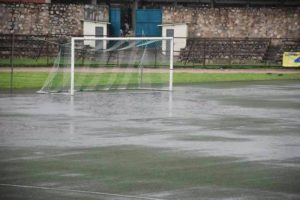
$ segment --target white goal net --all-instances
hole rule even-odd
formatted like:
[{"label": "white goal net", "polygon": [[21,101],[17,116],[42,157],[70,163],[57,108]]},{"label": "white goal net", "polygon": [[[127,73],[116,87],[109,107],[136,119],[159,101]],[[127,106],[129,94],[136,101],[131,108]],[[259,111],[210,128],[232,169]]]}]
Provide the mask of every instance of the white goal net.
[{"label": "white goal net", "polygon": [[39,92],[42,93],[57,93],[59,92],[73,94],[78,91],[114,90],[123,89],[139,89],[162,90],[167,90],[171,91],[173,86],[173,38],[169,37],[152,37],[148,38],[144,37],[139,38],[133,37],[128,38],[88,37],[73,37],[70,43],[61,46],[59,54],[49,75],[44,85]]}]

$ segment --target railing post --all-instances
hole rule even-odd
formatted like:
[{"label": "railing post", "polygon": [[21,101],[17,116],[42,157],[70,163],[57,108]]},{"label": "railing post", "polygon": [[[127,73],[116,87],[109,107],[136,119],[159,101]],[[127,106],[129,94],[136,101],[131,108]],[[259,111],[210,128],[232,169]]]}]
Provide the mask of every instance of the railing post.
[{"label": "railing post", "polygon": [[203,62],[203,66],[206,66],[206,53],[207,43],[205,39],[204,40],[204,51]]},{"label": "railing post", "polygon": [[70,80],[71,81],[70,88],[70,95],[74,95],[74,81],[75,65],[75,46],[74,42],[75,44],[75,39],[73,38],[71,38],[71,67],[70,74],[71,72],[70,77],[71,77]]},{"label": "railing post", "polygon": [[230,38],[229,41],[230,45],[229,43],[230,47],[229,45],[230,51],[229,60],[229,64],[230,68],[232,64],[232,56],[233,58],[232,51],[233,53],[232,48],[233,50],[232,46],[233,46],[232,38]]},{"label": "railing post", "polygon": [[174,38],[171,38],[170,41],[170,70],[169,85],[169,91],[172,91],[173,89],[173,63],[174,61],[173,59],[174,55],[173,57],[174,53]]},{"label": "railing post", "polygon": [[46,39],[47,37],[46,41],[46,45],[47,45],[46,49],[46,53],[47,59],[46,64],[48,67],[49,63],[49,41],[48,43],[49,39],[49,34],[47,34],[47,35]]},{"label": "railing post", "polygon": [[10,93],[14,92],[13,91],[13,80],[14,66],[13,62],[14,56],[14,43],[15,37],[14,30],[11,35],[11,49],[10,64],[11,68],[10,73]]}]

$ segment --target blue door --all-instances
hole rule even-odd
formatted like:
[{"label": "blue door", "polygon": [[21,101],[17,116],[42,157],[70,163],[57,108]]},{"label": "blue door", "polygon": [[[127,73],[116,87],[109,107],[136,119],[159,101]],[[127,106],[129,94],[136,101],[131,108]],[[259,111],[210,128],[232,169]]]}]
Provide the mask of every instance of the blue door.
[{"label": "blue door", "polygon": [[109,30],[110,31],[109,35],[113,37],[119,37],[120,35],[121,24],[120,13],[120,8],[110,8],[109,21],[110,21]]},{"label": "blue door", "polygon": [[138,37],[144,36],[153,37],[157,36],[161,36],[161,26],[157,26],[162,24],[162,13],[161,9],[140,9],[136,10],[136,30],[135,32]]}]

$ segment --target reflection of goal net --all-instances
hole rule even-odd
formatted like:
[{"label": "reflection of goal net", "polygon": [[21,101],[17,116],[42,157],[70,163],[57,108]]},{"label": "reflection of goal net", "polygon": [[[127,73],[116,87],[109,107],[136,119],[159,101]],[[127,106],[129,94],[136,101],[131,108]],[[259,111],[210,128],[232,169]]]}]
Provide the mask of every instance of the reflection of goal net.
[{"label": "reflection of goal net", "polygon": [[48,78],[40,92],[46,93],[51,92],[60,92],[69,93],[73,95],[75,91],[113,90],[114,89],[140,89],[163,90],[172,90],[173,49],[173,38],[168,37],[134,38],[113,38],[77,37],[73,37],[71,43],[61,46],[59,54],[51,71]]}]

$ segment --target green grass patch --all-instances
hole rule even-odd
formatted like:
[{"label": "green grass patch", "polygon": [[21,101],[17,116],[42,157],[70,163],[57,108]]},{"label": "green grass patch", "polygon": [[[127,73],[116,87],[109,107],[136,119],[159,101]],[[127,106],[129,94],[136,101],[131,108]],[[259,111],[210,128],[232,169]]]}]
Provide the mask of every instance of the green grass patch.
[{"label": "green grass patch", "polygon": [[[48,76],[48,73],[31,73],[15,72],[13,75],[13,89],[34,89],[41,88],[45,81]],[[10,88],[10,84],[11,76],[9,72],[0,72],[0,89],[8,89]]]},{"label": "green grass patch", "polygon": [[[216,74],[194,73],[174,73],[174,85],[179,84],[195,84],[207,82],[228,81],[246,81],[269,80],[300,80],[300,73],[288,74],[252,74],[248,73],[232,74],[224,74],[220,73]],[[75,75],[76,85],[83,87],[94,87],[103,86],[108,84],[113,85],[131,85],[138,84],[139,77],[137,73],[91,73],[81,73]],[[44,72],[15,72],[13,76],[13,89],[38,89],[42,87],[44,83],[48,76],[48,73]],[[168,82],[168,74],[150,73],[144,75],[144,82],[151,84],[164,84]],[[4,90],[10,88],[10,72],[0,72],[0,89]],[[55,85],[68,85],[69,77],[65,77],[58,75],[53,83]]]}]

